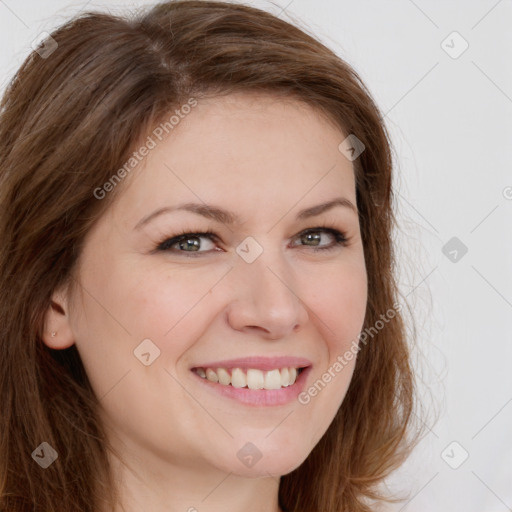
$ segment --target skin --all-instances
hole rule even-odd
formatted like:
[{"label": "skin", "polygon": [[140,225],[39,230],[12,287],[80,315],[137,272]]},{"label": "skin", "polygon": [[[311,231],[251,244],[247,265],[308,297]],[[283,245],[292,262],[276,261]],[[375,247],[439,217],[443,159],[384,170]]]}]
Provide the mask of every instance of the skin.
[{"label": "skin", "polygon": [[[347,207],[338,207],[306,220],[296,220],[297,211],[343,196],[357,205],[353,165],[337,148],[346,136],[308,105],[264,95],[234,94],[202,101],[155,147],[125,183],[121,194],[88,235],[79,262],[80,293],[75,298],[68,289],[56,290],[53,299],[56,306],[47,312],[45,342],[55,350],[77,345],[95,393],[101,398],[101,413],[110,441],[130,468],[111,455],[120,486],[123,506],[115,510],[167,512],[278,511],[278,478],[300,466],[329,427],[346,393],[356,359],[352,359],[306,406],[297,402],[274,407],[254,407],[208,392],[189,368],[213,360],[258,355],[285,355],[306,357],[314,364],[304,389],[310,387],[350,346],[362,330],[367,299],[367,278],[358,215]],[[230,226],[184,210],[159,216],[137,231],[133,228],[141,219],[158,208],[188,201],[218,205],[239,215],[242,223]],[[201,236],[199,257],[190,245],[165,252],[150,252],[163,240],[185,232],[201,232],[210,228],[220,237],[218,241]],[[303,230],[323,225],[344,232],[349,242],[330,251],[315,252],[313,247],[334,245],[334,237],[320,229],[317,242],[298,236]],[[263,253],[250,265],[237,254],[236,247],[250,235],[263,247]],[[146,367],[132,353],[146,337],[160,349],[160,356]],[[263,457],[251,467],[244,466],[236,454],[248,441],[255,445]]]}]

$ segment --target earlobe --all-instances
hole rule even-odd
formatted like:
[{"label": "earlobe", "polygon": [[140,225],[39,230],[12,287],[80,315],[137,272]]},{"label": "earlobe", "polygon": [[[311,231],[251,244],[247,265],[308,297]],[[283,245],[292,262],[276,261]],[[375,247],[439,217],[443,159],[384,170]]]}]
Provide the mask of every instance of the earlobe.
[{"label": "earlobe", "polygon": [[42,340],[48,347],[56,350],[60,350],[68,348],[74,344],[74,337],[71,329],[66,296],[62,293],[56,293],[53,295],[51,303],[45,315],[44,329],[42,335]]}]

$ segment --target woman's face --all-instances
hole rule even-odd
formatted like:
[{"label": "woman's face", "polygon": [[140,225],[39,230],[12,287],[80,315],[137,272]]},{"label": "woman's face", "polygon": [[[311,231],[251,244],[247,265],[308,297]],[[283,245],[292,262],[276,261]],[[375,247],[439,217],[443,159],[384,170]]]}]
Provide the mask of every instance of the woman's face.
[{"label": "woman's face", "polygon": [[[353,163],[337,148],[346,137],[308,106],[271,97],[240,94],[202,101],[161,142],[153,135],[156,145],[128,178],[118,199],[88,235],[79,264],[80,298],[68,309],[69,343],[76,343],[92,385],[103,406],[102,416],[116,445],[139,460],[151,459],[185,468],[228,472],[243,476],[284,475],[300,465],[327,430],[346,394],[356,360],[343,355],[354,347],[363,324],[367,299],[367,278],[357,212],[346,204],[356,205]],[[294,385],[279,387],[287,379],[283,367],[306,367]],[[233,376],[235,386],[203,379],[193,368],[202,368],[211,378]],[[211,230],[215,235],[196,235],[158,247],[163,242],[184,233],[200,233]],[[242,388],[249,382],[253,388],[263,379],[271,390]],[[333,230],[346,234],[347,243],[338,243]],[[319,206],[338,199],[343,201],[327,209]],[[256,358],[244,362],[218,363],[241,358]],[[185,210],[178,207],[187,203],[196,205]],[[318,379],[316,391],[307,392]],[[150,215],[165,207],[165,213]]]}]

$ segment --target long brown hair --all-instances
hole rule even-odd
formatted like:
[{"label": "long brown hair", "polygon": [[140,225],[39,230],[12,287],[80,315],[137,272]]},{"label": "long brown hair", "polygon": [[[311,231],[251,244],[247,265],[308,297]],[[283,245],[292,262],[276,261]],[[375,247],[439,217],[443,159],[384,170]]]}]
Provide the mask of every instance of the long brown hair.
[{"label": "long brown hair", "polygon": [[[368,279],[368,300],[364,329],[374,329],[383,314],[398,303],[391,233],[394,227],[391,147],[381,114],[356,72],[334,53],[304,31],[264,11],[239,4],[186,0],[162,3],[132,18],[92,12],[82,14],[52,32],[51,54],[33,51],[9,84],[0,105],[0,349],[0,510],[5,511],[95,512],[105,504],[115,505],[116,491],[107,456],[106,436],[97,413],[99,401],[93,392],[75,346],[62,350],[51,350],[42,341],[45,313],[51,305],[51,296],[62,284],[75,282],[73,276],[86,234],[123,188],[122,182],[100,200],[94,195],[130,157],[137,144],[174,111],[190,99],[239,92],[268,92],[302,100],[322,112],[346,135],[354,134],[366,148],[354,162],[357,198]],[[399,311],[360,348],[350,388],[331,426],[300,467],[280,478],[279,501],[289,512],[361,512],[369,510],[368,498],[378,499],[377,484],[403,461],[411,446],[410,436],[414,389],[405,323]],[[30,455],[44,441],[60,455],[48,469],[42,470]]]}]

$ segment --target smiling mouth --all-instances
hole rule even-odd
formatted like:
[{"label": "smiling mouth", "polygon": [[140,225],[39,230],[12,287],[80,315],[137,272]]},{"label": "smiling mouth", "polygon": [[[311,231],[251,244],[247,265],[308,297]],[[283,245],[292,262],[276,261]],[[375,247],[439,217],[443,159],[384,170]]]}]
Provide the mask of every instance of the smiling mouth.
[{"label": "smiling mouth", "polygon": [[244,369],[240,368],[227,369],[222,367],[216,368],[210,368],[196,367],[191,370],[202,378],[224,386],[230,386],[236,388],[247,388],[253,390],[263,389],[268,390],[272,390],[279,389],[293,385],[300,374],[305,368],[286,367],[273,369],[268,371],[264,371],[253,368]]}]

